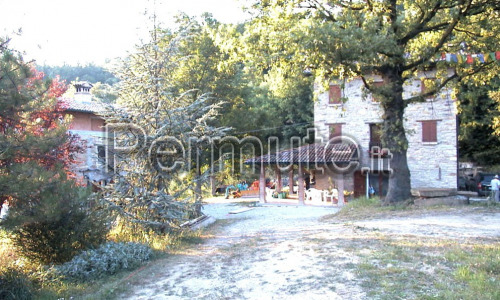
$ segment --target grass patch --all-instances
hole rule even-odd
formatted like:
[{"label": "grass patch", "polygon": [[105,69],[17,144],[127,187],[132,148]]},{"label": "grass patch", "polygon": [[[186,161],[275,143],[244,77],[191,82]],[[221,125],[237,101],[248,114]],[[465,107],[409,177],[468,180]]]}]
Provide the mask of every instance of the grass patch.
[{"label": "grass patch", "polygon": [[454,299],[453,296],[459,294],[463,300],[472,299],[500,299],[500,246],[498,243],[491,245],[476,245],[471,248],[461,248],[455,249],[446,253],[446,257],[454,266],[453,277],[455,284],[445,286],[448,288],[441,295],[443,299]]},{"label": "grass patch", "polygon": [[380,239],[375,239],[370,243],[374,246],[375,251],[364,252],[360,250],[356,253],[362,260],[356,267],[356,272],[362,282],[361,286],[366,292],[368,297],[380,299],[457,299],[458,294],[462,300],[489,299],[500,299],[500,291],[498,287],[500,283],[500,244],[485,244],[481,241],[470,241],[466,243],[436,239],[421,239],[408,237],[403,240],[390,238]]},{"label": "grass patch", "polygon": [[149,245],[152,249],[160,251],[172,251],[183,247],[187,244],[198,243],[201,241],[201,231],[196,231],[186,230],[170,233],[162,233],[151,229],[145,228],[139,224],[130,223],[123,220],[118,220],[109,234],[109,240],[117,242],[131,242]]},{"label": "grass patch", "polygon": [[444,205],[430,206],[414,206],[411,201],[408,201],[392,205],[384,205],[380,199],[376,197],[372,198],[361,197],[350,201],[337,213],[325,216],[320,219],[323,221],[338,221],[343,222],[348,221],[365,220],[392,217],[398,217],[445,212],[474,213],[496,213],[500,212],[500,204],[493,204],[486,202],[474,202],[468,205],[458,206],[448,206]]},{"label": "grass patch", "polygon": [[361,197],[352,200],[342,207],[342,208],[338,213],[330,215],[325,216],[321,219],[324,221],[327,221],[335,219],[342,221],[349,220],[356,220],[372,218],[375,216],[380,215],[386,214],[390,212],[405,211],[409,209],[408,203],[403,203],[395,205],[383,205],[380,198],[376,197],[372,198]]}]

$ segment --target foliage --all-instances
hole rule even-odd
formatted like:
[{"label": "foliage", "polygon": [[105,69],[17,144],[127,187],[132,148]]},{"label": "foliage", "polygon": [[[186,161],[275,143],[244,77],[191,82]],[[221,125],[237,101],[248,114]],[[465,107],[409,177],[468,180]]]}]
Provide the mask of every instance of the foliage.
[{"label": "foliage", "polygon": [[0,299],[9,300],[19,299],[25,300],[33,298],[33,285],[31,281],[27,275],[15,268],[11,267],[7,267],[3,268],[0,268]]},{"label": "foliage", "polygon": [[[186,57],[179,49],[192,38],[192,34],[189,26],[176,30],[160,29],[155,26],[151,33],[151,42],[138,46],[136,51],[121,61],[116,73],[121,80],[120,89],[120,100],[127,112],[118,111],[108,115],[107,122],[112,127],[116,125],[115,138],[119,146],[139,145],[128,151],[115,151],[119,161],[115,168],[118,174],[115,185],[107,189],[108,195],[105,199],[114,210],[123,217],[161,232],[175,230],[180,223],[201,213],[200,184],[206,177],[201,172],[204,151],[203,147],[207,147],[210,137],[224,135],[224,129],[213,125],[221,104],[214,99],[211,94],[201,93],[197,90],[180,91],[175,76],[180,64]],[[202,159],[195,159],[199,155]]]},{"label": "foliage", "polygon": [[62,113],[65,108],[56,99],[66,91],[66,85],[58,79],[46,79],[44,74],[33,69],[30,64],[24,62],[21,56],[16,54],[15,50],[8,48],[8,40],[0,40],[0,88],[3,92],[0,96],[0,139],[2,146],[0,160],[1,166],[8,170],[10,166],[28,161],[35,161],[42,165],[52,167],[58,163],[66,167],[73,163],[74,155],[79,150],[74,144],[75,137],[67,135]]},{"label": "foliage", "polygon": [[489,94],[490,98],[494,100],[496,102],[497,106],[497,107],[496,111],[497,113],[494,117],[492,126],[495,131],[494,132],[495,135],[500,136],[500,114],[499,116],[498,112],[500,109],[500,90],[497,89],[496,91],[490,91]]},{"label": "foliage", "polygon": [[304,136],[313,119],[312,112],[312,78],[305,76],[300,72],[295,76],[286,78],[287,86],[276,85],[275,76],[254,73],[249,65],[245,65],[242,59],[236,55],[239,48],[237,41],[243,30],[240,26],[221,24],[210,15],[205,14],[198,18],[182,14],[177,17],[176,24],[180,29],[189,32],[188,36],[179,42],[176,66],[172,66],[171,72],[174,79],[172,89],[178,94],[188,91],[192,91],[192,98],[205,93],[210,93],[212,97],[211,102],[223,101],[221,115],[214,120],[214,124],[230,128],[229,134],[242,138],[249,135],[259,138],[265,145],[269,136],[277,137],[286,145],[291,136]]},{"label": "foliage", "polygon": [[[216,36],[215,41],[221,52],[225,54],[225,59],[221,62],[222,66],[237,66],[239,70],[237,80],[232,87],[237,93],[228,103],[227,109],[222,117],[222,122],[227,126],[233,128],[232,135],[243,137],[249,135],[259,138],[266,146],[268,137],[279,137],[281,148],[289,148],[290,137],[304,137],[307,133],[307,128],[311,128],[313,119],[312,82],[313,78],[304,73],[302,69],[296,69],[291,72],[284,72],[280,69],[272,69],[258,64],[255,60],[249,61],[248,43],[258,43],[258,38],[252,39],[247,37],[252,34],[251,27],[239,25],[220,25],[214,35]],[[264,51],[257,56],[263,57],[268,54]]]},{"label": "foliage", "polygon": [[85,251],[75,257],[70,261],[62,265],[55,267],[55,273],[63,276],[67,279],[85,281],[98,279],[108,275],[114,274],[119,271],[125,269],[133,269],[150,259],[152,255],[152,251],[148,246],[136,243],[122,243],[108,242],[95,249]]},{"label": "foliage", "polygon": [[45,189],[57,183],[57,179],[71,174],[69,168],[75,161],[76,156],[82,149],[76,136],[67,133],[67,126],[69,120],[65,120],[63,113],[64,107],[56,100],[66,89],[65,84],[57,79],[52,80],[45,78],[44,74],[33,69],[31,65],[23,61],[23,57],[14,50],[9,48],[9,39],[0,39],[0,190],[0,201],[9,200],[12,207],[16,209],[33,208],[39,203]]},{"label": "foliage", "polygon": [[100,102],[109,103],[115,103],[118,97],[118,92],[115,86],[110,85],[105,83],[98,82],[94,84],[93,85],[93,86],[90,92],[91,92],[93,99],[94,100]]},{"label": "foliage", "polygon": [[65,84],[57,79],[53,80],[46,79],[44,74],[33,69],[31,65],[23,61],[22,56],[8,47],[9,40],[1,39],[0,45],[0,200],[9,200],[10,209],[8,217],[2,225],[14,229],[14,240],[26,256],[45,262],[68,260],[78,251],[92,245],[103,238],[96,239],[96,234],[103,231],[94,229],[103,224],[92,218],[87,219],[87,212],[81,208],[81,204],[87,200],[87,195],[79,193],[74,182],[68,178],[71,164],[75,162],[76,156],[82,149],[75,136],[67,134],[67,125],[69,120],[65,120],[63,115],[64,107],[56,100],[66,89]]},{"label": "foliage", "polygon": [[460,130],[459,141],[460,159],[465,160],[472,161],[484,166],[495,164],[500,164],[500,137],[495,132],[495,120],[498,119],[500,102],[493,97],[494,91],[499,89],[500,83],[500,79],[496,76],[488,85],[471,82],[463,82],[459,85],[459,89],[457,95],[459,102],[459,110]]},{"label": "foliage", "polygon": [[[117,85],[111,85],[104,83],[98,82],[93,84],[93,86],[90,91],[93,101],[105,103],[115,103],[118,98],[118,94]],[[74,85],[75,82],[71,82],[67,90],[62,97],[70,99],[74,98],[75,92],[76,94],[76,89]]]},{"label": "foliage", "polygon": [[58,76],[63,80],[66,80],[67,82],[78,81],[87,81],[93,83],[101,82],[101,83],[109,85],[113,85],[117,83],[118,79],[114,76],[112,72],[103,67],[92,64],[72,66],[67,64],[60,66],[51,66],[45,65],[41,66],[37,66],[38,69],[48,75],[49,77],[54,78]]},{"label": "foliage", "polygon": [[14,227],[11,239],[20,254],[30,259],[44,264],[65,262],[83,250],[95,247],[105,241],[108,230],[106,212],[89,208],[88,195],[85,189],[76,187],[73,181],[60,181],[45,188],[40,196],[40,202],[29,209],[25,207],[17,207],[12,212],[5,225]]},{"label": "foliage", "polygon": [[449,291],[443,292],[442,299],[452,299],[459,294],[462,299],[496,299],[500,298],[500,292],[498,288],[498,282],[500,279],[500,246],[494,245],[480,245],[476,246],[471,249],[454,249],[446,254],[446,258],[455,265],[453,275],[454,279],[461,283]]},{"label": "foliage", "polygon": [[[499,29],[498,4],[494,1],[485,0],[477,1],[466,0],[462,1],[427,0],[397,2],[392,0],[355,2],[312,0],[270,0],[266,1],[255,1],[253,8],[257,17],[251,23],[244,41],[239,45],[245,48],[240,49],[259,71],[275,69],[284,74],[307,68],[320,80],[319,84],[324,86],[333,78],[347,79],[354,77],[361,77],[366,89],[378,97],[383,111],[383,144],[393,152],[392,168],[396,171],[390,179],[386,203],[404,201],[411,196],[410,176],[406,156],[408,143],[403,125],[405,108],[411,103],[425,101],[426,97],[434,94],[454,80],[472,76],[477,80],[486,82],[498,72],[498,65],[493,61],[471,65],[457,64],[453,65],[436,63],[436,57],[443,53],[455,53],[461,51],[470,54],[497,51],[498,41],[496,33]],[[412,78],[421,76],[422,72],[430,69],[436,71],[436,82],[431,90],[407,98],[403,98],[403,86]],[[370,75],[381,75],[385,85],[377,88]]]}]

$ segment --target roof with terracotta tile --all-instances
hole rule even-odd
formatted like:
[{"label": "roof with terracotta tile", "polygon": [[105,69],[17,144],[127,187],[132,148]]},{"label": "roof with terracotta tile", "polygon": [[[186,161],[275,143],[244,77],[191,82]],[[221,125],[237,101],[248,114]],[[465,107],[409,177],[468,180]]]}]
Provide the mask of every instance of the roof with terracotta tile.
[{"label": "roof with terracotta tile", "polygon": [[281,163],[285,164],[294,163],[292,164],[303,163],[322,163],[326,164],[331,163],[346,163],[358,160],[358,150],[356,145],[343,143],[331,144],[326,145],[316,144],[306,145],[299,147],[278,152],[274,154],[269,154],[252,158],[245,161],[245,164],[252,164],[256,163],[273,164]]},{"label": "roof with terracotta tile", "polygon": [[94,101],[78,101],[71,99],[66,98],[60,100],[62,103],[65,110],[71,112],[81,112],[97,114],[103,113],[111,109],[111,104],[102,103]]}]

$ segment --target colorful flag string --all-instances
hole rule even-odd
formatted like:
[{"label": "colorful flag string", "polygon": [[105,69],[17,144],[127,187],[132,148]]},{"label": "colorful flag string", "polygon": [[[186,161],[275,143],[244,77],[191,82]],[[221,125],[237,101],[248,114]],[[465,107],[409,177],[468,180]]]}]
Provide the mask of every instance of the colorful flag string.
[{"label": "colorful flag string", "polygon": [[497,52],[492,52],[484,54],[483,53],[475,54],[465,54],[445,53],[437,54],[435,60],[436,61],[443,61],[461,64],[466,64],[483,63],[488,63],[494,61],[500,62],[500,51],[495,51]]}]

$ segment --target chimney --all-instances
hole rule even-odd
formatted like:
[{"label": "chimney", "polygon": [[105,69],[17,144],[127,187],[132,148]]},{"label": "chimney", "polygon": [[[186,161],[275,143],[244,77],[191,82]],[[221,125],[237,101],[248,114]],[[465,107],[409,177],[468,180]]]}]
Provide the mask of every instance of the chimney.
[{"label": "chimney", "polygon": [[80,82],[75,82],[74,86],[76,90],[74,97],[75,101],[78,102],[90,102],[92,101],[92,97],[90,93],[90,89],[94,86],[92,84],[86,81],[82,81]]}]

